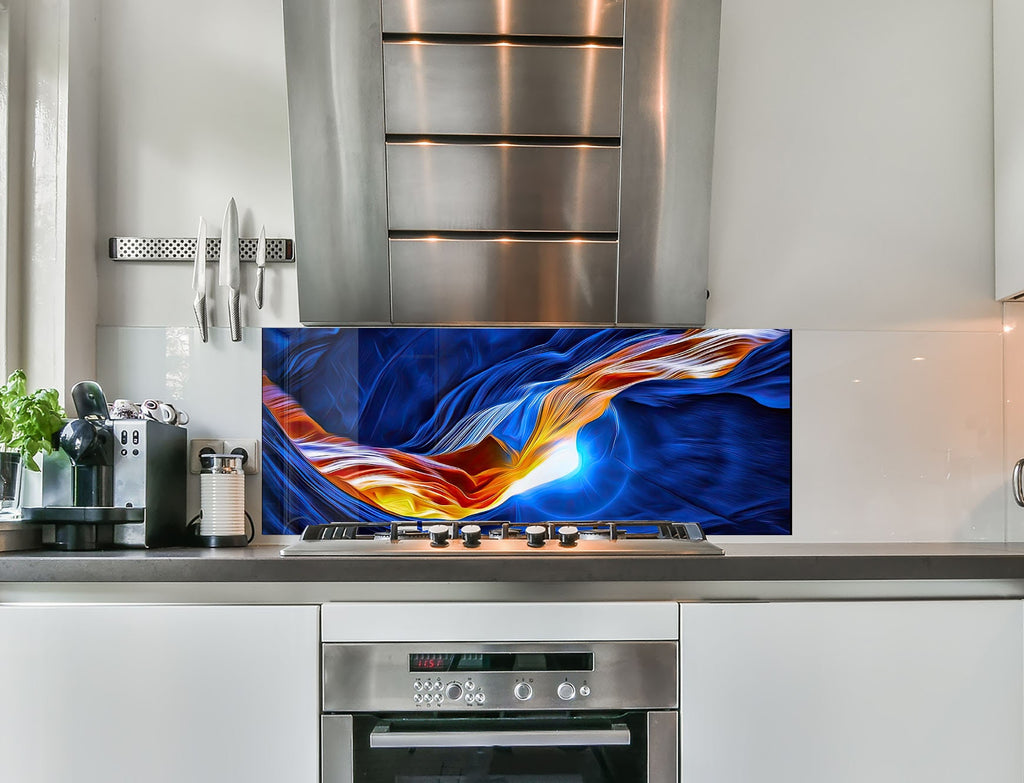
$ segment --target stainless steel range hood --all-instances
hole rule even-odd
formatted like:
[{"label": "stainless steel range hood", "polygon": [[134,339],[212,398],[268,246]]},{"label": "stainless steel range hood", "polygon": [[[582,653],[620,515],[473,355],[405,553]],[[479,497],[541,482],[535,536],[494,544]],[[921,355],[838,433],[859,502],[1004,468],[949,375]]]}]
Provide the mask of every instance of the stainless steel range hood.
[{"label": "stainless steel range hood", "polygon": [[709,214],[721,0],[283,0],[300,315],[307,325],[349,324],[560,323],[698,325],[705,321]]}]

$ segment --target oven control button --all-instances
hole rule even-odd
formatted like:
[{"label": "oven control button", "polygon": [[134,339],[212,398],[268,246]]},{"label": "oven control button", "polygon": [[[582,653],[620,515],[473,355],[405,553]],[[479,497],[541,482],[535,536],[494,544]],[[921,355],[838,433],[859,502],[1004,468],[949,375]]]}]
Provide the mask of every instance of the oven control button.
[{"label": "oven control button", "polygon": [[435,547],[444,547],[448,545],[448,538],[450,530],[448,525],[437,524],[429,527],[428,532],[430,540],[430,546]]},{"label": "oven control button", "polygon": [[438,693],[434,695],[434,702],[438,704],[444,703],[443,702],[443,695],[440,693]]},{"label": "oven control button", "polygon": [[413,686],[414,690],[418,692],[423,690],[423,684],[420,680],[416,680],[413,684]]},{"label": "oven control button", "polygon": [[457,682],[452,682],[447,684],[445,691],[446,698],[453,701],[457,701],[463,696],[463,689],[461,684]]},{"label": "oven control button", "polygon": [[465,683],[465,689],[468,691],[473,691],[476,686],[473,680],[467,680]]},{"label": "oven control button", "polygon": [[516,699],[520,701],[527,701],[533,696],[533,690],[529,683],[523,682],[519,682],[514,687],[513,693]]},{"label": "oven control button", "polygon": [[422,702],[423,698],[421,694],[416,694],[413,698],[414,704],[418,705]]},{"label": "oven control button", "polygon": [[473,694],[467,693],[466,693],[464,698],[467,705],[472,705],[474,702],[473,698]]},{"label": "oven control button", "polygon": [[569,701],[575,698],[576,694],[576,690],[573,684],[569,682],[562,682],[557,687],[556,691],[558,698],[564,701]]},{"label": "oven control button", "polygon": [[547,530],[545,526],[541,525],[529,525],[525,530],[528,547],[542,547],[547,537]]},{"label": "oven control button", "polygon": [[463,543],[465,547],[470,548],[479,547],[481,538],[481,529],[479,525],[469,524],[461,527],[460,533],[463,539]]},{"label": "oven control button", "polygon": [[485,694],[482,692],[477,692],[474,697],[475,704],[482,705],[485,701]]},{"label": "oven control button", "polygon": [[582,685],[579,689],[579,695],[582,697],[586,697],[590,695],[591,691],[590,687],[587,685]]},{"label": "oven control button", "polygon": [[559,527],[557,531],[559,538],[559,545],[568,547],[575,546],[579,538],[579,532],[577,527],[569,525]]}]

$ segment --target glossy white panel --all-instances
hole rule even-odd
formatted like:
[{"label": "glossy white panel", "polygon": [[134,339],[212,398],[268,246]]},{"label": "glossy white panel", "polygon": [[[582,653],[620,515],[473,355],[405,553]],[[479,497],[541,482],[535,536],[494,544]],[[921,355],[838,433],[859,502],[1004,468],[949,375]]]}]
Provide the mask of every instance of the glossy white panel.
[{"label": "glossy white panel", "polygon": [[711,233],[708,325],[842,329],[998,330],[1000,313],[992,295],[992,24],[990,3],[965,0],[732,0],[723,4]]},{"label": "glossy white panel", "polygon": [[687,783],[956,783],[1018,783],[1022,778],[1022,602],[1012,601],[965,601],[697,604],[681,606],[681,703],[683,780]]},{"label": "glossy white panel", "polygon": [[1001,381],[1001,338],[1000,334],[800,332],[794,339],[794,529],[800,539],[848,541],[1001,541],[1004,534]]},{"label": "glossy white panel", "polygon": [[636,603],[614,602],[536,604],[511,602],[498,605],[483,603],[447,603],[444,612],[427,612],[421,603],[327,603],[321,607],[321,639],[326,642],[395,641],[447,641],[451,642],[520,641],[580,641],[676,640],[679,632],[677,604],[670,602],[650,602]]},{"label": "glossy white panel", "polygon": [[313,606],[0,606],[0,668],[7,674],[0,717],[0,753],[4,759],[2,779],[11,783],[113,783],[123,781],[214,783],[241,781],[248,783],[314,783],[318,780],[319,678],[318,609]]},{"label": "glossy white panel", "polygon": [[[793,380],[793,541],[882,542],[1003,541],[1005,474],[1002,455],[1001,335],[984,333],[840,332],[797,331],[794,335]],[[727,549],[730,541],[754,541],[757,537],[713,538]]]},{"label": "glossy white panel", "polygon": [[[100,327],[97,331],[98,359],[97,378],[110,402],[119,397],[139,401],[148,398],[161,399],[185,410],[190,416],[188,438],[261,438],[261,330],[245,328],[241,343],[231,343],[228,327],[210,328],[210,342],[203,344],[195,327],[141,328]],[[259,531],[261,524],[261,475],[246,476],[246,507]],[[190,516],[199,512],[199,476],[189,476],[187,506]]]},{"label": "glossy white panel", "polygon": [[1013,498],[1010,481],[1014,464],[1024,457],[1024,302],[1007,302],[1004,306],[1004,333],[1003,348],[1004,370],[1003,386],[1004,404],[1004,449],[1002,465],[1005,484],[1006,522],[1006,540],[1011,541],[1024,541],[1024,508],[1017,505]]},{"label": "glossy white panel", "polygon": [[[208,219],[212,236],[217,236],[228,197],[238,202],[241,236],[254,237],[265,223],[268,236],[294,237],[291,196],[281,0],[183,0],[171,4],[157,0],[101,0],[102,22],[99,231],[102,239],[115,235],[154,236],[193,236],[200,214]],[[187,325],[191,317],[190,268],[185,264],[162,266],[111,262],[101,257],[100,324]],[[265,307],[259,312],[250,304],[255,276],[247,264],[243,280],[243,324],[298,325],[294,270],[268,269]],[[223,319],[225,297],[219,297],[218,316]]]}]

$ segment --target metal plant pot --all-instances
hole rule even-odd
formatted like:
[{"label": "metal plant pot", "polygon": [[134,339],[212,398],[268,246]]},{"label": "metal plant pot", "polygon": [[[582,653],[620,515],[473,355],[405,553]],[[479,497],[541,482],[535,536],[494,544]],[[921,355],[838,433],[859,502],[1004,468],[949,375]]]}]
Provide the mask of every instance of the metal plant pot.
[{"label": "metal plant pot", "polygon": [[22,483],[23,465],[20,452],[0,452],[0,517],[20,516]]}]

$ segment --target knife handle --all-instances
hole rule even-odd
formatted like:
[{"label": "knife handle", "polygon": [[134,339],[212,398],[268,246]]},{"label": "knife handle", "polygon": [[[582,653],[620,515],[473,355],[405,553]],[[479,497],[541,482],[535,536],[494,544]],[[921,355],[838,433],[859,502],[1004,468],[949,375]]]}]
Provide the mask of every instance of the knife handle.
[{"label": "knife handle", "polygon": [[263,305],[264,291],[264,267],[260,266],[257,266],[256,273],[256,279],[254,295],[254,302],[257,309],[262,309]]},{"label": "knife handle", "polygon": [[230,291],[229,310],[229,323],[232,342],[240,342],[242,338],[241,334],[240,315],[240,292],[236,289]]},{"label": "knife handle", "polygon": [[197,293],[193,303],[194,311],[196,318],[202,342],[208,342],[208,328],[206,306],[206,297]]}]

